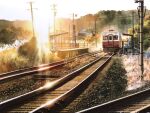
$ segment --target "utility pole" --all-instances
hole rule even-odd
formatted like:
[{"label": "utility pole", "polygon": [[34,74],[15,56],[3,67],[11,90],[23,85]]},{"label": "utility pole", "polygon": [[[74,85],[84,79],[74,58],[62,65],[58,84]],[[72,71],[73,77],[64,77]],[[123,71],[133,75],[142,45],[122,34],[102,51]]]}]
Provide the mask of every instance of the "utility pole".
[{"label": "utility pole", "polygon": [[56,22],[55,24],[56,18],[56,4],[53,4],[52,7],[53,15],[54,13],[53,20],[53,35],[54,33],[53,38],[53,47],[51,48],[54,48],[54,42],[56,44],[55,36],[56,30],[55,31],[55,26]]},{"label": "utility pole", "polygon": [[135,34],[134,25],[134,10],[132,13],[132,35],[131,39],[132,47],[132,54],[134,54],[134,32]]},{"label": "utility pole", "polygon": [[95,17],[95,22],[94,29],[95,29],[94,33],[95,31],[94,35],[96,39],[96,48],[97,46],[97,37],[96,36],[97,32],[97,28],[96,24],[97,20],[97,14]]},{"label": "utility pole", "polygon": [[74,43],[74,47],[76,47],[76,31],[74,19],[77,15],[73,13],[72,17],[73,15],[72,25],[73,23],[73,37]]},{"label": "utility pole", "polygon": [[144,39],[143,34],[143,27],[144,13],[144,0],[135,0],[135,3],[139,3],[138,10],[138,12],[140,20],[140,28],[139,33],[140,39],[139,44],[140,42],[140,61],[141,75],[140,74],[141,78],[141,82],[143,79],[144,66],[143,59],[143,37]]},{"label": "utility pole", "polygon": [[70,25],[71,26],[69,21],[69,28],[68,26],[69,30],[69,43],[70,41],[69,45],[70,49],[72,46],[72,40],[71,33],[71,29]]},{"label": "utility pole", "polygon": [[97,32],[96,20],[97,22],[97,17],[95,17],[95,27],[94,25],[95,29],[95,36]]},{"label": "utility pole", "polygon": [[33,9],[33,5],[32,7],[33,2],[29,2],[30,6],[31,15],[32,23],[32,29],[34,39],[35,37],[35,33],[34,26],[34,22]]},{"label": "utility pole", "polygon": [[54,4],[53,3],[52,8],[54,15],[53,21],[54,21],[53,25],[54,29],[54,31],[53,31],[55,35],[55,26],[56,22],[55,24],[56,18],[56,4]]}]

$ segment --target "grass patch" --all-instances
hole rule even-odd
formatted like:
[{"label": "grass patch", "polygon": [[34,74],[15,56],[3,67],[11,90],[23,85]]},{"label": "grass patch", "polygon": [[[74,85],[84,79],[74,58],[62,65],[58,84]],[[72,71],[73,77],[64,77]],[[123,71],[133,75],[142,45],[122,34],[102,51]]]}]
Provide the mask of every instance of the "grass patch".
[{"label": "grass patch", "polygon": [[[37,63],[39,62],[32,59],[34,59],[32,56],[32,58],[28,56],[22,55],[19,54],[17,49],[13,48],[15,49],[11,49],[0,52],[0,73],[4,73],[12,71],[19,69],[25,68],[33,66],[37,66],[41,64]],[[50,53],[48,54],[48,58],[47,62],[44,63],[49,63],[54,62],[60,60],[62,60],[54,54]]]},{"label": "grass patch", "polygon": [[4,51],[0,52],[1,56],[0,61],[1,68],[0,69],[0,73],[4,73],[10,71],[17,70],[15,69],[20,69],[22,68],[31,66],[32,64],[29,63],[29,59],[19,55],[18,54],[16,49],[11,49]]}]

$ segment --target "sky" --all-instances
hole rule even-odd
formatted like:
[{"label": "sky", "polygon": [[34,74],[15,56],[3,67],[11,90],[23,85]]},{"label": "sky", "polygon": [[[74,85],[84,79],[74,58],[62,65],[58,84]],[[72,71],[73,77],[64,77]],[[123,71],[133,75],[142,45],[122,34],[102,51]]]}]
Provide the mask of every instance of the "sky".
[{"label": "sky", "polygon": [[[71,19],[71,14],[74,13],[78,15],[78,17],[91,13],[92,14],[96,13],[101,10],[128,10],[137,9],[138,5],[138,3],[134,3],[134,0],[0,0],[0,19],[15,20],[20,20],[18,19],[25,20],[27,19],[30,20],[31,16],[29,4],[30,1],[33,1],[33,7],[37,9],[34,9],[35,16],[37,14],[38,14],[42,17],[48,16],[48,15],[52,17],[53,16],[52,9],[52,4],[56,4],[56,6],[57,12],[56,17],[70,17]],[[150,0],[145,0],[145,5],[149,10],[150,8]]]}]

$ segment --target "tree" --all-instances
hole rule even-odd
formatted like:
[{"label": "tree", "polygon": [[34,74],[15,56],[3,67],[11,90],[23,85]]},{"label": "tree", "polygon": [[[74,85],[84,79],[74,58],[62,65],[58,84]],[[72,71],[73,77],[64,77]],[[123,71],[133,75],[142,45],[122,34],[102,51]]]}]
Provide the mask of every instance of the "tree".
[{"label": "tree", "polygon": [[24,29],[20,27],[16,28],[17,27],[10,26],[12,27],[4,28],[0,31],[0,42],[4,44],[11,44],[16,40],[20,39],[24,39],[24,37],[27,37],[31,35],[31,32]]},{"label": "tree", "polygon": [[102,21],[104,22],[102,23],[108,24],[112,22],[115,18],[116,14],[116,11],[112,10],[103,11],[105,10],[98,12],[99,17],[103,17]]},{"label": "tree", "polygon": [[0,31],[0,42],[6,44],[11,44],[15,41],[16,37],[16,34],[11,30],[13,29],[7,28],[3,29]]}]

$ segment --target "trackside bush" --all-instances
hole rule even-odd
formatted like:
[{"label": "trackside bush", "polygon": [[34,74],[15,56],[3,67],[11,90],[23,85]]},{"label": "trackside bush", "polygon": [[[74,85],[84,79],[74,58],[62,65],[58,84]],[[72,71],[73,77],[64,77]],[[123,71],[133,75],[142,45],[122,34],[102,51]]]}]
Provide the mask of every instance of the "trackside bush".
[{"label": "trackside bush", "polygon": [[21,56],[24,56],[29,58],[29,59],[34,61],[37,55],[38,49],[37,51],[37,47],[36,38],[34,37],[28,42],[27,42],[23,45],[19,47],[18,52]]}]

